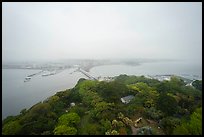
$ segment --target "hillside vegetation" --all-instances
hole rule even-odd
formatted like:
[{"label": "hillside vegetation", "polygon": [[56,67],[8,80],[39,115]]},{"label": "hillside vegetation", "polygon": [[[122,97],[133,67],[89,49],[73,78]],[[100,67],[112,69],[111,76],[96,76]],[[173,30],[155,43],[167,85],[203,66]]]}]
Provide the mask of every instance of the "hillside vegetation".
[{"label": "hillside vegetation", "polygon": [[[102,81],[93,81],[84,79],[80,79],[74,88],[59,92],[45,100],[36,104],[27,110],[23,109],[19,115],[15,116],[9,116],[2,121],[2,134],[19,135],[130,135],[135,134],[139,135],[143,134],[156,135],[171,135],[175,134],[190,135],[202,135],[202,81],[197,81],[193,85],[195,86],[185,86],[184,81],[175,76],[171,77],[170,81],[160,81],[153,79],[149,79],[142,76],[134,76],[120,75],[110,82]],[[134,97],[129,103],[125,104],[121,102],[121,98],[132,94]]]}]

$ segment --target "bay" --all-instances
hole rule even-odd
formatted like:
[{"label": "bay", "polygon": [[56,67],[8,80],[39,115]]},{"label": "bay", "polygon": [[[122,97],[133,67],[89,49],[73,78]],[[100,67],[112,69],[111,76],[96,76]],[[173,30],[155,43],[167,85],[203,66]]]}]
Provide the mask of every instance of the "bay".
[{"label": "bay", "polygon": [[20,111],[24,108],[29,108],[33,105],[39,102],[44,100],[50,96],[54,95],[56,92],[74,87],[77,82],[80,78],[85,77],[84,75],[78,72],[71,74],[69,74],[75,70],[76,69],[68,69],[54,75],[46,76],[42,77],[41,75],[34,76],[29,82],[24,82],[25,77],[31,74],[39,72],[40,70],[15,69],[14,69],[2,69],[2,119],[3,119],[8,116],[12,115],[16,115],[20,113]]},{"label": "bay", "polygon": [[[39,72],[41,70],[19,69],[2,69],[2,119],[8,116],[13,115],[18,115],[23,108],[29,108],[35,104],[46,99],[47,98],[55,94],[56,92],[74,87],[80,78],[88,78],[80,72],[76,72],[69,74],[77,68],[70,68],[72,69],[67,69],[61,72],[54,75],[42,77],[41,75],[34,76],[29,82],[24,82],[25,77],[31,74]],[[112,76],[117,76],[121,74],[134,75],[163,75],[167,74],[184,75],[196,76],[197,79],[202,79],[202,65],[198,64],[194,64],[187,62],[182,62],[176,61],[178,62],[160,62],[144,63],[136,66],[122,65],[110,65],[98,66],[91,68],[89,74],[95,77],[102,76],[102,77],[109,76],[114,77]]]},{"label": "bay", "polygon": [[140,76],[143,75],[165,75],[169,74],[178,75],[188,75],[193,76],[194,74],[197,79],[202,79],[202,64],[190,63],[186,61],[185,62],[179,61],[168,61],[166,62],[153,62],[145,63],[138,65],[134,66],[126,65],[110,65],[98,66],[91,69],[90,72],[91,75],[96,77],[99,76],[107,77],[108,76],[117,76],[121,74],[134,75]]}]

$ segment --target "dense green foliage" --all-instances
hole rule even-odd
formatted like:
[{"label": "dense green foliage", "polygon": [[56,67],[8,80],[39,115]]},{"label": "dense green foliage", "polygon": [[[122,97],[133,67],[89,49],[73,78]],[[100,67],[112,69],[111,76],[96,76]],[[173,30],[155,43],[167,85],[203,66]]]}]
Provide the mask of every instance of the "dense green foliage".
[{"label": "dense green foliage", "polygon": [[[179,77],[173,76],[170,81],[159,81],[154,79],[150,79],[143,76],[134,76],[120,75],[110,82],[104,81],[97,81],[82,79],[80,79],[74,88],[67,90],[58,92],[44,101],[36,104],[27,110],[23,109],[18,116],[10,116],[2,121],[2,134],[7,135],[102,135],[125,135],[136,134],[141,135],[145,134],[150,135],[165,134],[170,135],[174,134],[191,135],[202,135],[202,81],[193,81],[193,86],[186,86],[186,83],[181,79]],[[127,104],[121,103],[121,98],[132,94],[135,97]],[[71,105],[74,101],[75,105]],[[136,120],[140,119],[139,122]]]},{"label": "dense green foliage", "polygon": [[175,128],[174,133],[174,134],[187,135],[202,135],[202,108],[197,108],[195,112],[192,115],[191,113],[190,120],[185,120],[180,124],[182,125],[179,125]]},{"label": "dense green foliage", "polygon": [[54,135],[75,135],[77,132],[76,128],[72,127],[70,127],[63,125],[59,125],[61,126],[57,126],[54,130]]},{"label": "dense green foliage", "polygon": [[157,101],[157,105],[158,109],[162,111],[167,115],[171,115],[175,114],[177,110],[177,106],[178,106],[175,98],[166,94],[167,93],[160,93],[159,97]]},{"label": "dense green foliage", "polygon": [[195,88],[202,91],[202,81],[200,80],[195,80],[192,84]]},{"label": "dense green foliage", "polygon": [[64,125],[71,126],[69,125],[73,126],[79,123],[80,122],[80,118],[77,113],[69,113],[67,114],[63,114],[63,115],[59,117],[58,122],[59,125]]}]

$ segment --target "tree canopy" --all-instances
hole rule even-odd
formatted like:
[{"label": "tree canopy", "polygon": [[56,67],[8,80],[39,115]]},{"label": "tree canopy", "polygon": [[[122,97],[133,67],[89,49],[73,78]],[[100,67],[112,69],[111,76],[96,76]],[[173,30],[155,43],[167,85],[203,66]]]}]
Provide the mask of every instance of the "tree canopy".
[{"label": "tree canopy", "polygon": [[[151,134],[156,135],[170,135],[174,134],[187,135],[202,135],[202,80],[194,81],[191,86],[186,86],[185,82],[177,76],[173,76],[170,80],[159,81],[155,79],[150,79],[143,76],[135,76],[121,75],[116,77],[115,77],[113,81],[103,81],[80,79],[74,88],[61,91],[43,101],[32,106],[31,108],[22,110],[19,115],[13,116],[9,116],[2,121],[2,134],[5,135],[133,135]],[[121,102],[121,98],[129,95],[134,95],[130,102],[125,104]],[[71,103],[75,103],[74,107]]]}]

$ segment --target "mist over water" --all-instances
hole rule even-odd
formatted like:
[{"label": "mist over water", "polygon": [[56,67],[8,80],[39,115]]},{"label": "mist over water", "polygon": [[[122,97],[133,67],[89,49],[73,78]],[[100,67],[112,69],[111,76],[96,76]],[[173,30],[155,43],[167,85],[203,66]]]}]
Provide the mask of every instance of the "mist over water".
[{"label": "mist over water", "polygon": [[2,3],[2,58],[3,62],[10,61],[44,61],[66,59],[105,59],[142,58],[186,60],[190,62],[202,63],[202,3],[157,3],[109,3],[51,3]]},{"label": "mist over water", "polygon": [[[28,82],[23,82],[24,78],[29,75],[35,73],[39,72],[39,70],[14,69],[2,69],[2,75],[3,73],[2,82],[2,94],[3,98],[2,103],[2,119],[9,115],[15,115],[20,113],[23,108],[28,108],[37,103],[44,100],[50,96],[54,95],[56,92],[74,87],[80,78],[84,78],[88,79],[86,76],[79,72],[74,72],[75,68],[71,68],[65,70],[60,73],[51,76],[43,77],[40,75],[35,76]],[[97,66],[90,69],[89,74],[96,78],[100,76],[105,77],[112,77],[117,76],[121,74],[142,76],[140,75],[165,75],[169,74],[178,75],[188,75],[192,76],[194,75],[198,76],[197,79],[202,79],[202,66],[198,64],[188,64],[188,62],[181,62],[172,61],[168,62],[151,62],[139,64],[134,66],[122,64],[112,65],[107,65]]]},{"label": "mist over water", "polygon": [[92,68],[90,71],[91,74],[97,76],[97,75],[106,76],[114,76],[122,74],[133,75],[141,76],[142,75],[181,75],[185,74],[192,75],[198,75],[200,79],[201,77],[202,79],[202,66],[198,64],[188,64],[188,62],[154,62],[152,63],[144,63],[137,66],[118,65],[100,66]]},{"label": "mist over water", "polygon": [[[106,2],[102,3],[72,3],[20,3],[4,2],[2,5],[2,69],[2,119],[9,115],[16,115],[24,108],[28,108],[54,94],[59,91],[74,87],[77,82],[80,78],[88,78],[80,72],[71,73],[76,69],[77,65],[88,71],[89,74],[95,77],[104,76],[117,76],[121,74],[134,75],[164,75],[168,74],[196,76],[198,79],[202,79],[202,2],[195,3],[191,2],[185,3],[127,3],[123,2],[113,3]],[[24,82],[26,77],[42,70],[62,70],[62,72],[44,78],[42,74],[35,76],[28,82]]]}]

